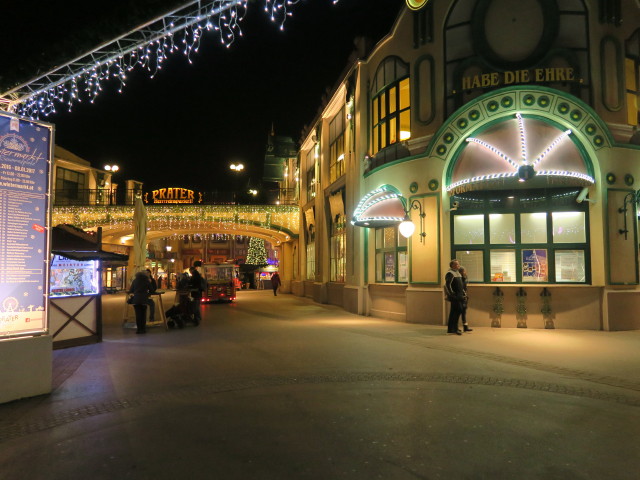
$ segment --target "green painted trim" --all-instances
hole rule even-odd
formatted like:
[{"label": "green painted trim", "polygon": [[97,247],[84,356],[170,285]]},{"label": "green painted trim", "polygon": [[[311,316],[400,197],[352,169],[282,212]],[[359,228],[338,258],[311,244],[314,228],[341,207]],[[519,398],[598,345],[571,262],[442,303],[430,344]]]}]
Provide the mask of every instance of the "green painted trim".
[{"label": "green painted trim", "polygon": [[422,198],[435,197],[437,202],[436,209],[437,214],[436,225],[437,242],[436,243],[437,275],[438,280],[435,282],[413,282],[412,277],[413,272],[412,269],[412,242],[410,242],[408,251],[409,255],[409,274],[408,285],[412,284],[415,285],[441,285],[441,264],[440,260],[441,250],[441,217],[442,213],[441,202],[441,197],[440,193],[426,193],[419,195],[412,196],[408,199],[411,203],[414,199]]},{"label": "green painted trim", "polygon": [[[615,141],[605,122],[601,119],[591,107],[576,97],[568,93],[543,86],[529,85],[517,85],[491,91],[476,98],[456,110],[438,129],[427,146],[424,156],[433,156],[447,162],[451,155],[434,155],[434,151],[437,144],[442,143],[442,138],[448,129],[457,136],[456,143],[460,142],[474,132],[477,127],[485,122],[479,121],[475,127],[469,126],[462,131],[454,124],[464,116],[466,112],[476,109],[481,110],[486,114],[484,104],[494,97],[502,97],[509,94],[521,94],[517,98],[523,97],[524,93],[529,91],[536,94],[545,93],[547,96],[561,98],[568,102],[575,104],[587,113],[588,117],[583,119],[580,124],[596,123],[606,138],[610,147],[628,147],[628,144],[620,144]],[[513,105],[508,111],[512,113],[518,111],[524,113],[531,113],[536,112],[540,114],[547,112],[549,116],[544,118],[563,118],[548,110],[557,104],[550,97],[547,109],[542,111],[539,107],[519,106]],[[566,123],[567,127],[575,128],[574,124]]]},{"label": "green painted trim", "polygon": [[[414,89],[414,96],[416,99],[416,106],[411,110],[415,112],[416,121],[422,125],[428,125],[435,119],[436,113],[435,104],[436,106],[435,89],[435,60],[432,55],[422,55],[415,60],[414,73],[416,80],[413,85]],[[420,102],[420,85],[427,84],[420,79],[419,69],[422,63],[423,62],[428,62],[430,71],[430,76],[428,84],[430,88],[430,108],[431,112],[429,116],[425,119],[420,118],[420,114],[418,106]]]},{"label": "green painted trim", "polygon": [[374,169],[367,172],[363,174],[363,178],[366,178],[373,174],[378,172],[383,169],[388,167],[395,166],[402,163],[413,160],[423,158],[425,157],[424,154],[419,154],[411,156],[398,159],[393,161],[379,166]]},{"label": "green painted trim", "polygon": [[368,261],[369,251],[368,252],[369,241],[370,229],[365,227],[364,230],[364,286],[369,284],[368,270],[369,271],[368,265]]},{"label": "green painted trim", "polygon": [[[625,102],[625,75],[623,66],[624,64],[622,48],[617,38],[607,35],[600,40],[600,74],[603,86],[601,90],[601,101],[605,108],[611,112],[619,112],[622,108]],[[606,70],[605,46],[607,43],[611,43],[615,50],[615,70],[617,81],[617,92],[618,104],[614,106],[608,104],[606,94],[609,89],[607,84],[608,79]]]},{"label": "green painted trim", "polygon": [[[604,205],[603,210],[606,214],[605,219],[606,223],[605,234],[605,257],[606,279],[608,285],[636,285],[640,284],[639,259],[638,252],[638,248],[635,248],[635,265],[636,281],[634,284],[613,282],[611,280],[611,268],[610,241],[609,243],[610,235],[609,221],[608,208],[609,198],[608,191],[619,192],[634,193],[635,189],[619,188],[607,188],[605,191],[606,195],[603,195],[603,201]],[[634,228],[634,244],[637,245],[638,241],[637,221],[633,222]],[[637,218],[637,207],[634,203],[634,218]]]}]

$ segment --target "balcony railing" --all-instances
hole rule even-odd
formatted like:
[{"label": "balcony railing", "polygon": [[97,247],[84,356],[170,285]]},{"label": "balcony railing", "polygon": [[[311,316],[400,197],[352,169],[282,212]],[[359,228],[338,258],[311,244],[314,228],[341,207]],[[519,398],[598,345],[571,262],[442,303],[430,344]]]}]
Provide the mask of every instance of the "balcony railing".
[{"label": "balcony railing", "polygon": [[[196,192],[194,204],[221,205],[246,204],[262,205],[267,204],[294,205],[298,203],[297,189],[270,189],[258,191],[256,195],[246,192],[215,191],[201,192]],[[142,193],[138,190],[83,189],[56,189],[53,193],[53,206],[104,206],[133,205],[137,194]],[[202,202],[198,201],[200,193],[202,194]],[[153,204],[151,198],[148,204]]]}]

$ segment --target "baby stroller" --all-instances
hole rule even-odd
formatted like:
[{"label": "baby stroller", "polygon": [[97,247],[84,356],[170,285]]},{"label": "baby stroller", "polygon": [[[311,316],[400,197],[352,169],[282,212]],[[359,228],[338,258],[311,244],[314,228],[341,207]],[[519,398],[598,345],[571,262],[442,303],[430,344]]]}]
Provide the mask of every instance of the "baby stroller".
[{"label": "baby stroller", "polygon": [[173,307],[166,311],[167,325],[169,328],[173,328],[177,327],[181,329],[190,322],[196,326],[199,325],[199,320],[194,316],[194,311],[197,306],[191,296],[188,284],[188,276],[184,273],[178,283],[177,297],[178,301]]}]

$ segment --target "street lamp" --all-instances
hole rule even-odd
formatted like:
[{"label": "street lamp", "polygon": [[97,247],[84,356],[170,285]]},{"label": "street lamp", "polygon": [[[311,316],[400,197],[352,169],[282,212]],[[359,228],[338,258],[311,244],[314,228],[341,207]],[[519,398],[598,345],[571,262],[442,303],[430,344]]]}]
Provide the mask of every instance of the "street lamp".
[{"label": "street lamp", "polygon": [[113,205],[117,204],[115,197],[117,189],[117,183],[114,191],[113,182],[113,175],[119,171],[120,167],[116,164],[108,164],[104,166],[104,170],[111,173],[111,177],[108,185],[109,187],[110,204]]},{"label": "street lamp", "polygon": [[[243,164],[241,163],[234,164],[233,162],[230,166],[230,169],[235,172],[239,175],[244,169],[245,168]],[[237,199],[236,199],[238,188],[238,179],[236,176],[235,187],[233,194],[233,198],[235,203],[237,203]]]},{"label": "street lamp", "polygon": [[409,206],[405,211],[405,216],[402,222],[400,223],[399,228],[400,233],[406,238],[411,237],[415,231],[415,224],[411,220],[409,214],[410,210],[414,209],[419,210],[420,224],[420,240],[423,244],[425,241],[426,234],[424,230],[424,219],[426,215],[423,210],[421,202],[417,199],[414,199]]}]

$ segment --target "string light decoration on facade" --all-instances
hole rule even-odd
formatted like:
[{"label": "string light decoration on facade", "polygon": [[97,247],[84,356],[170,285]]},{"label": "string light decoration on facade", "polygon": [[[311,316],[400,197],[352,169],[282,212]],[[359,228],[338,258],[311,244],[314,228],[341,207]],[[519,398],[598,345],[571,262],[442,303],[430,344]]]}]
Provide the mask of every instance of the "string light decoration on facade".
[{"label": "string light decoration on facade", "polygon": [[246,263],[250,265],[267,265],[267,253],[264,240],[256,237],[250,237],[249,245],[246,259]]},{"label": "string light decoration on facade", "polygon": [[396,224],[402,222],[405,217],[405,212],[401,201],[402,195],[389,185],[384,185],[366,194],[360,201],[356,207],[351,222],[352,225],[361,226],[380,226]]},{"label": "string light decoration on facade", "polygon": [[[299,227],[298,208],[293,205],[248,205],[244,206],[198,205],[183,204],[167,205],[147,205],[148,226],[157,232],[205,232],[214,230],[222,233],[237,234],[241,231],[246,231],[248,235],[255,235],[258,229],[263,235],[286,241],[297,234]],[[103,236],[113,235],[109,232],[133,232],[133,206],[96,206],[92,207],[66,206],[53,208],[52,224],[70,224],[85,230],[103,226]]]},{"label": "string light decoration on facade", "polygon": [[526,182],[535,176],[542,177],[560,177],[577,179],[587,184],[594,184],[595,180],[589,175],[580,172],[564,170],[535,170],[545,157],[549,155],[566,139],[571,135],[572,131],[568,129],[560,133],[557,137],[547,144],[537,156],[533,157],[529,155],[527,139],[526,123],[520,113],[515,114],[518,126],[521,159],[517,162],[496,146],[478,138],[470,137],[466,139],[466,143],[472,143],[482,147],[508,163],[513,170],[509,171],[480,175],[460,180],[449,185],[446,189],[449,192],[468,185],[488,180],[513,178],[517,177],[520,182]]},{"label": "string light decoration on facade", "polygon": [[[228,47],[243,34],[240,24],[248,9],[258,3],[247,0],[193,0],[180,7],[140,26],[48,72],[0,94],[0,108],[35,120],[57,112],[56,106],[64,105],[70,112],[75,104],[84,101],[92,103],[105,86],[112,81],[119,82],[118,93],[125,87],[128,73],[137,68],[146,70],[152,78],[161,70],[169,55],[180,52],[192,63],[191,55],[197,53],[204,35],[211,30],[217,34],[222,45]],[[301,0],[264,0],[264,9],[272,22],[276,23],[282,31],[286,20],[291,15],[291,7]]]}]

